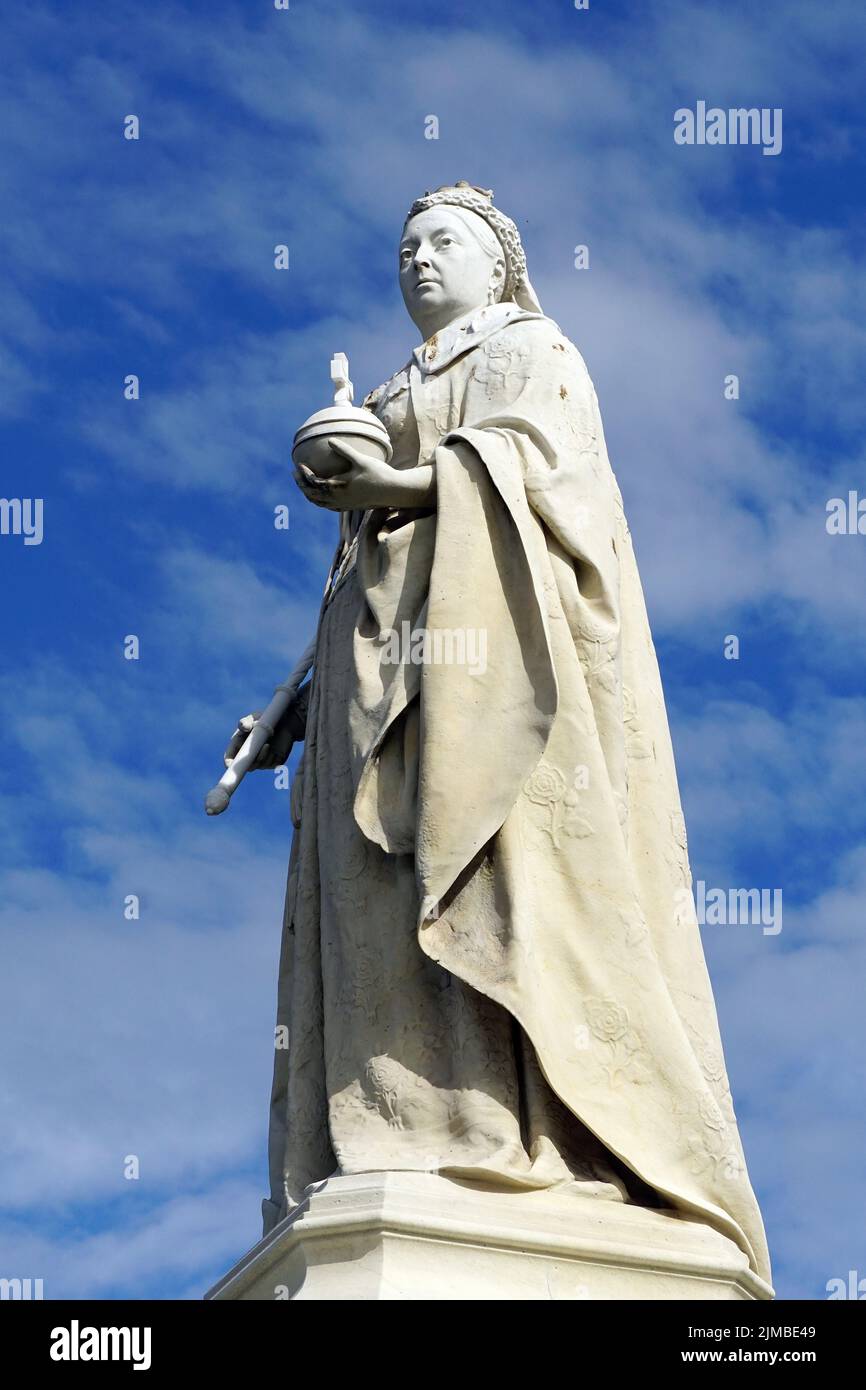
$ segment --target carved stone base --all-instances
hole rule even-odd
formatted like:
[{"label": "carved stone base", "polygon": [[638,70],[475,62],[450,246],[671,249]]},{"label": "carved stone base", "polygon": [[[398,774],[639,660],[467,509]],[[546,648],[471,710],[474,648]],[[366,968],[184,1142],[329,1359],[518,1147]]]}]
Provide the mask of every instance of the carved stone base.
[{"label": "carved stone base", "polygon": [[745,1256],[734,1243],[708,1226],[672,1214],[590,1197],[571,1189],[549,1189],[533,1192],[492,1190],[426,1173],[388,1172],[333,1178],[309,1188],[302,1203],[204,1296],[208,1299],[266,1300],[293,1299],[322,1300],[751,1300],[772,1298],[771,1289],[750,1270]]}]

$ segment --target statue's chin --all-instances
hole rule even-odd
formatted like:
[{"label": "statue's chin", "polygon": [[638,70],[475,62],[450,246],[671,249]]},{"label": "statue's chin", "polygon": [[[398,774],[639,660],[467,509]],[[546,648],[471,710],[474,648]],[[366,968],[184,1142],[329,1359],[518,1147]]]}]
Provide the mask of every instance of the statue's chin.
[{"label": "statue's chin", "polygon": [[451,304],[437,309],[431,304],[427,305],[416,300],[415,305],[409,309],[410,316],[425,340],[470,314],[488,307],[486,300],[468,302],[461,304]]}]

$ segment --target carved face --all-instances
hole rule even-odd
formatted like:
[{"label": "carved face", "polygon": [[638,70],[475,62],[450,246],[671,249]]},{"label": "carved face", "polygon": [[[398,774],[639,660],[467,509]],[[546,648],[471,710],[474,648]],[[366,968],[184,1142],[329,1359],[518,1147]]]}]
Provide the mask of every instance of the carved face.
[{"label": "carved face", "polygon": [[463,214],[444,206],[431,208],[416,214],[406,226],[399,250],[399,278],[404,301],[411,318],[426,337],[478,306],[487,304],[500,290],[504,276],[504,258],[487,248],[480,237],[489,244],[493,236],[479,217],[479,237],[471,231]]}]

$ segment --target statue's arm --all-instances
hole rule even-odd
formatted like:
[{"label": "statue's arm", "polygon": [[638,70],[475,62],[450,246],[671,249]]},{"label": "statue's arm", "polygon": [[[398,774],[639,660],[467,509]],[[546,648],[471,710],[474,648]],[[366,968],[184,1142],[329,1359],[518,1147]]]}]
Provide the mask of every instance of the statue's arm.
[{"label": "statue's arm", "polygon": [[[331,449],[344,459],[348,468],[328,478],[320,478],[301,463],[295,466],[295,479],[303,495],[317,506],[334,511],[364,511],[377,508],[400,509],[428,509],[436,506],[436,479],[434,462],[429,460],[411,469],[397,469],[380,459],[359,451],[348,438],[335,435],[331,441]],[[394,377],[368,394],[362,402],[363,408],[376,415],[380,399],[397,377],[405,376],[408,382],[407,368],[403,368]]]}]

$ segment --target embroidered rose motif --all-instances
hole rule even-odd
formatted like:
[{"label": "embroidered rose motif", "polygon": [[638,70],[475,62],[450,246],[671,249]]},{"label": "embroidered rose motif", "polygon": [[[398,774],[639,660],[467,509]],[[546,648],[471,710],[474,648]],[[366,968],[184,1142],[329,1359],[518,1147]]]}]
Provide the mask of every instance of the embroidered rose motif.
[{"label": "embroidered rose motif", "polygon": [[717,1102],[710,1094],[701,1097],[699,1104],[699,1112],[705,1124],[711,1129],[722,1133],[727,1127],[727,1123]]},{"label": "embroidered rose motif", "polygon": [[599,464],[598,432],[591,413],[585,402],[569,393],[564,399],[569,400],[566,421],[572,448],[577,450],[582,456],[581,463],[587,462],[597,477],[601,476]]},{"label": "embroidered rose motif", "polygon": [[594,1036],[604,1041],[612,1042],[624,1037],[629,1029],[629,1016],[627,1010],[612,1000],[591,999],[586,1001],[586,1013],[589,1026]]},{"label": "embroidered rose motif", "polygon": [[487,396],[500,395],[514,389],[520,390],[528,382],[531,355],[529,347],[524,343],[515,343],[497,336],[488,340],[487,344],[482,345],[479,361],[473,364],[472,375],[479,384],[487,388]]},{"label": "embroidered rose motif", "polygon": [[723,1155],[716,1169],[726,1181],[737,1181],[745,1176],[745,1167],[742,1159],[736,1151],[730,1150]]},{"label": "embroidered rose motif", "polygon": [[566,782],[562,773],[556,768],[542,761],[525,785],[524,790],[529,800],[539,805],[552,805],[562,798],[566,790]]},{"label": "embroidered rose motif", "polygon": [[[737,1182],[745,1176],[745,1167],[739,1151],[736,1134],[731,1132],[722,1110],[713,1098],[706,1094],[696,1093],[691,1107],[683,1101],[674,1104],[673,1115],[677,1122],[689,1169],[694,1174],[710,1174],[715,1181]],[[701,1120],[704,1128],[698,1129],[697,1120]]]},{"label": "embroidered rose motif", "polygon": [[[695,1174],[710,1173],[715,1181],[737,1182],[745,1177],[745,1167],[735,1137],[727,1133],[727,1124],[722,1120],[721,1127],[717,1124],[722,1115],[714,1116],[715,1124],[705,1124],[703,1131],[699,1133],[692,1127],[694,1120],[680,1111],[679,1116],[681,1134],[690,1171]],[[705,1107],[700,1100],[698,1106],[700,1112],[711,1112],[712,1106]]]},{"label": "embroidered rose motif", "polygon": [[[561,770],[542,760],[524,786],[524,793],[530,802],[541,809],[540,815],[536,816],[534,828],[548,837],[557,850],[561,847],[561,833],[570,837],[583,838],[594,833],[592,824],[578,813],[580,802],[580,790],[586,787],[587,768],[580,766],[576,768],[570,786]],[[533,847],[541,847],[537,841]]]},{"label": "embroidered rose motif", "polygon": [[650,758],[653,754],[652,744],[639,725],[636,701],[634,694],[628,687],[623,686],[623,718],[625,726],[628,750],[630,757],[637,759]]},{"label": "embroidered rose motif", "polygon": [[615,660],[617,653],[617,644],[615,640],[604,642],[595,639],[578,653],[587,683],[592,684],[610,694],[616,694],[618,686],[618,674]]},{"label": "embroidered rose motif", "polygon": [[701,1067],[708,1080],[715,1083],[721,1083],[725,1077],[725,1067],[721,1053],[709,1044],[703,1044],[696,1047],[696,1054]]},{"label": "embroidered rose motif", "polygon": [[697,1175],[705,1173],[709,1169],[715,1178],[730,1181],[738,1181],[745,1173],[743,1163],[735,1150],[726,1146],[721,1136],[715,1133],[708,1142],[704,1137],[691,1133],[686,1140],[686,1150],[689,1156],[688,1165],[691,1172]]},{"label": "embroidered rose motif", "polygon": [[380,1055],[369,1060],[366,1066],[367,1077],[373,1088],[380,1106],[384,1111],[389,1127],[399,1129],[403,1129],[403,1120],[397,1109],[399,1093],[405,1087],[405,1077],[404,1070],[400,1065],[388,1056]]},{"label": "embroidered rose motif", "polygon": [[594,1045],[595,1056],[586,1068],[586,1074],[597,1085],[607,1088],[617,1088],[625,1083],[642,1084],[649,1080],[649,1073],[641,1058],[644,1051],[640,1038],[631,1026],[628,1011],[613,999],[593,997],[585,1000],[585,1012],[590,1031],[600,1046]]},{"label": "embroidered rose motif", "polygon": [[352,977],[344,982],[339,998],[339,1006],[342,1012],[362,1011],[368,1022],[375,1022],[378,1011],[379,996],[377,992],[379,973],[368,952],[359,948],[356,968]]}]

